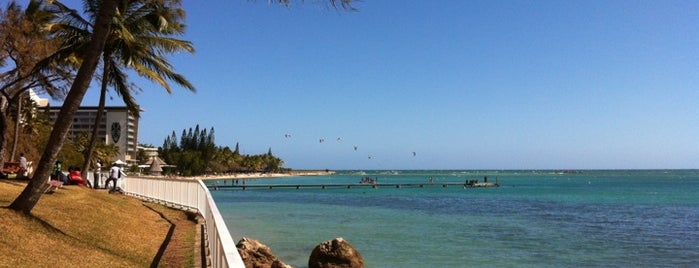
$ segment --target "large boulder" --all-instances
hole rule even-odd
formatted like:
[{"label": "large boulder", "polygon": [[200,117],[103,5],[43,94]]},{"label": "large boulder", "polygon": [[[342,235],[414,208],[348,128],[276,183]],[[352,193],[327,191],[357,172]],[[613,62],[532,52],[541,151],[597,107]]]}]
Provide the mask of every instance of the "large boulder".
[{"label": "large boulder", "polygon": [[236,246],[241,257],[244,263],[246,268],[294,268],[291,266],[286,264],[273,255],[271,249],[267,246],[256,240],[243,237],[237,244]]},{"label": "large boulder", "polygon": [[338,238],[323,242],[314,248],[309,258],[308,264],[309,268],[363,268],[364,266],[363,259],[359,252],[350,244],[342,238]]}]

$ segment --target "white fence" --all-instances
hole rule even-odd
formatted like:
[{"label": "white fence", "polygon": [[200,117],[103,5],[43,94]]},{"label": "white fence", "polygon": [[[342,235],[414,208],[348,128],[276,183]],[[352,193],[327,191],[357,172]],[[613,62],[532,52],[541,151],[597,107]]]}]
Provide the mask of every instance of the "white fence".
[{"label": "white fence", "polygon": [[200,180],[185,180],[158,178],[126,177],[123,181],[123,190],[128,194],[140,198],[158,202],[163,202],[169,204],[197,210],[205,219],[206,230],[211,267],[237,267],[244,268],[245,266],[232,238],[215,203],[206,185]]}]

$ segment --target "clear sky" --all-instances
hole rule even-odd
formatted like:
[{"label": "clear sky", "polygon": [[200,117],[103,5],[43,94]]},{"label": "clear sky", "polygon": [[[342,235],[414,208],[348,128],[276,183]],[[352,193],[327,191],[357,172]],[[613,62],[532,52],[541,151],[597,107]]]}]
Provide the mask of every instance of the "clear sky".
[{"label": "clear sky", "polygon": [[[177,71],[185,75],[197,88],[196,94],[177,87],[171,96],[156,85],[131,77],[145,90],[136,97],[144,110],[140,123],[139,142],[159,146],[173,130],[179,137],[183,129],[198,125],[207,129],[214,127],[217,145],[234,147],[237,141],[243,154],[261,154],[270,149],[292,169],[570,169],[699,168],[699,1],[407,1],[365,0],[355,4],[358,12],[337,11],[327,6],[323,0],[295,2],[288,8],[263,1],[213,0],[183,2],[187,13],[187,34],[181,37],[194,43],[197,52],[171,58]],[[99,87],[93,86],[82,104],[97,105]],[[108,105],[123,105],[115,95]]]}]

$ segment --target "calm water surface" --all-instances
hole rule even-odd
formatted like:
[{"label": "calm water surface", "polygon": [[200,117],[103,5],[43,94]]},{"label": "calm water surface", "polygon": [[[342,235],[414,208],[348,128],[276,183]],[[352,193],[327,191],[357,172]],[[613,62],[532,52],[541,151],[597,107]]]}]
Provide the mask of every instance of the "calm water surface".
[{"label": "calm water surface", "polygon": [[497,188],[474,188],[429,186],[421,188],[370,187],[321,189],[256,189],[211,191],[235,241],[244,236],[260,240],[271,248],[280,259],[297,267],[306,267],[311,250],[321,242],[342,236],[359,250],[367,267],[464,267],[470,266],[551,267],[569,266],[674,267],[699,267],[699,170],[657,171],[584,171],[573,174],[542,171],[343,171],[334,176],[247,180],[245,184],[356,183],[364,176],[378,178],[380,183],[426,182],[432,176],[436,182],[462,182],[487,176],[490,182],[496,178],[504,186]]}]

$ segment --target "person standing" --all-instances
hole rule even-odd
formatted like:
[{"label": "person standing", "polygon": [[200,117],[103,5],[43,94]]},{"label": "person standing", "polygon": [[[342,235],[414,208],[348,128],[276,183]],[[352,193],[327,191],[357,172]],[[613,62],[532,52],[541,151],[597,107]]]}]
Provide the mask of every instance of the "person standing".
[{"label": "person standing", "polygon": [[27,159],[25,157],[23,153],[20,153],[19,162],[19,166],[18,177],[22,177],[26,176],[26,174],[28,167]]},{"label": "person standing", "polygon": [[101,173],[102,161],[98,159],[95,165],[93,177],[93,187],[94,189],[98,189],[99,188],[99,184],[101,177]]},{"label": "person standing", "polygon": [[109,171],[109,176],[105,183],[105,188],[108,188],[110,180],[114,182],[113,186],[110,192],[116,191],[117,183],[117,181],[120,176],[120,169],[117,165],[116,163],[113,163]]}]

